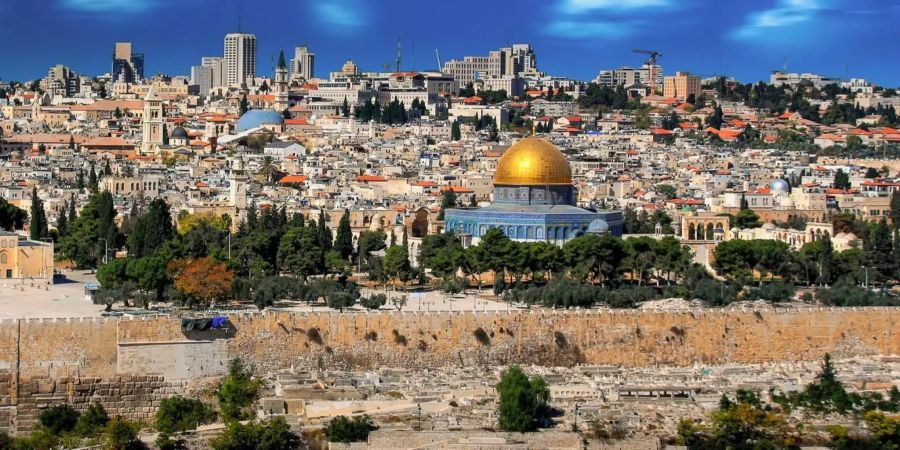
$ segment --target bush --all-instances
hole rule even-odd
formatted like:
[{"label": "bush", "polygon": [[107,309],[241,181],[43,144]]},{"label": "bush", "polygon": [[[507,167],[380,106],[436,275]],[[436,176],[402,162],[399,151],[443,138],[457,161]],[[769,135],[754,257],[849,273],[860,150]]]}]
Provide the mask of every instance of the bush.
[{"label": "bush", "polygon": [[103,434],[103,439],[106,444],[106,448],[113,450],[139,450],[145,448],[138,438],[138,426],[135,424],[122,418],[117,417],[109,421]]},{"label": "bush", "polygon": [[223,380],[217,392],[217,397],[222,417],[227,422],[235,420],[243,420],[250,417],[248,409],[258,398],[261,382],[253,377],[250,372],[239,359],[235,359],[230,362],[228,374]]},{"label": "bush", "polygon": [[363,415],[351,419],[345,416],[338,416],[331,420],[325,427],[324,432],[330,442],[350,443],[351,442],[363,442],[367,440],[370,432],[378,429],[371,417]]},{"label": "bush", "polygon": [[300,448],[301,440],[299,436],[291,431],[284,418],[278,417],[262,423],[250,423],[245,425],[238,422],[229,423],[225,433],[211,442],[211,446],[215,450],[292,450]]},{"label": "bush", "polygon": [[73,431],[78,435],[84,437],[90,437],[95,436],[102,431],[109,421],[108,415],[102,405],[96,404],[89,406],[85,412],[78,417]]},{"label": "bush", "polygon": [[57,405],[44,410],[39,414],[38,419],[40,425],[54,435],[58,436],[63,433],[68,432],[73,430],[79,417],[79,413],[68,405]]},{"label": "bush", "polygon": [[796,290],[793,284],[781,282],[772,282],[763,284],[761,287],[751,288],[744,298],[750,300],[763,300],[773,302],[782,302],[790,300],[793,296]]},{"label": "bush", "polygon": [[211,409],[205,404],[198,400],[176,396],[162,401],[156,415],[155,425],[157,430],[165,434],[178,433],[194,429],[198,426],[209,422],[213,419],[215,415]]}]

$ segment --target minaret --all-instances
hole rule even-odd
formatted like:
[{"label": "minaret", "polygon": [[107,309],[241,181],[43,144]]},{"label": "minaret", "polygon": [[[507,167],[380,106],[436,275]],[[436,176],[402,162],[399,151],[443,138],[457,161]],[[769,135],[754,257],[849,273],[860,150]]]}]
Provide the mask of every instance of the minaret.
[{"label": "minaret", "polygon": [[283,50],[280,53],[278,64],[275,70],[274,93],[274,109],[279,112],[281,112],[288,108],[288,69],[286,65]]},{"label": "minaret", "polygon": [[151,85],[144,99],[144,115],[142,121],[142,141],[141,154],[148,154],[158,146],[163,144],[164,109],[163,108],[162,100],[157,94],[155,88]]}]

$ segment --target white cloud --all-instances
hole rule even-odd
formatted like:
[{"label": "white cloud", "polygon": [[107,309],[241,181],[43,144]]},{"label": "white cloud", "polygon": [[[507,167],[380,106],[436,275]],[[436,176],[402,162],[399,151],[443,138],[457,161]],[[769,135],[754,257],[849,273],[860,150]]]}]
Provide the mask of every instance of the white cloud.
[{"label": "white cloud", "polygon": [[640,31],[647,22],[647,17],[686,7],[690,4],[692,0],[557,0],[551,11],[552,18],[544,27],[544,32],[552,36],[570,39],[596,38],[601,39],[620,39],[632,36]]},{"label": "white cloud", "polygon": [[[800,37],[796,35],[786,37],[783,32],[787,31],[803,33],[802,25],[808,24],[816,19],[822,11],[830,8],[829,2],[822,0],[778,0],[774,8],[750,13],[743,24],[731,32],[731,37],[738,40],[759,41],[777,40],[787,37]],[[811,31],[813,27],[808,27],[804,30]]]},{"label": "white cloud", "polygon": [[158,5],[156,0],[60,0],[62,7],[73,10],[94,13],[136,13],[145,11]]},{"label": "white cloud", "polygon": [[669,7],[673,2],[670,0],[564,0],[561,7],[568,13],[579,13],[596,10],[629,10],[649,8]]},{"label": "white cloud", "polygon": [[618,39],[625,38],[633,35],[636,30],[638,23],[633,21],[621,21],[617,22],[607,21],[586,21],[582,22],[566,20],[552,21],[545,30],[550,34],[561,37],[577,39],[578,38],[595,38]]},{"label": "white cloud", "polygon": [[332,0],[327,2],[319,2],[314,5],[317,19],[323,23],[330,26],[326,31],[336,34],[341,34],[345,32],[365,26],[368,22],[368,15],[363,4],[357,0]]}]

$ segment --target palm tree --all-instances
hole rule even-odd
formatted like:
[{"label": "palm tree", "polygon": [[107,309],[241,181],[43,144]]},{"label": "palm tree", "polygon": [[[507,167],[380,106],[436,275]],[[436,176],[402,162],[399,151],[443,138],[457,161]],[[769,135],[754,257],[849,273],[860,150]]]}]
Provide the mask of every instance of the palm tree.
[{"label": "palm tree", "polygon": [[260,173],[264,175],[267,183],[271,183],[276,170],[273,160],[272,156],[265,156],[263,159],[263,163],[261,168]]}]

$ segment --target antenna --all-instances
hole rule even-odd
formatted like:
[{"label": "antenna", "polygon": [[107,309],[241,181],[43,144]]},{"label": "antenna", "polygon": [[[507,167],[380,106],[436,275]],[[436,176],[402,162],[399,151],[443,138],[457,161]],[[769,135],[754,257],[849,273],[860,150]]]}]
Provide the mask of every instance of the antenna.
[{"label": "antenna", "polygon": [[401,43],[401,39],[398,35],[397,48],[396,68],[396,72],[401,72],[402,50]]},{"label": "antenna", "polygon": [[415,72],[415,42],[413,39],[412,44],[412,48],[411,67],[411,71]]},{"label": "antenna", "polygon": [[435,54],[437,62],[437,69],[438,71],[442,71],[442,66],[439,54],[439,50],[437,49],[435,49]]}]

